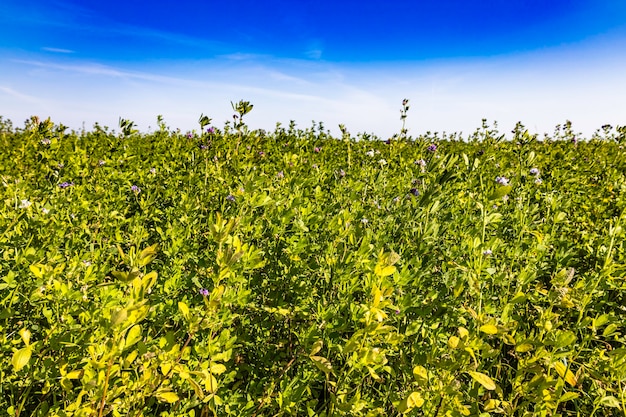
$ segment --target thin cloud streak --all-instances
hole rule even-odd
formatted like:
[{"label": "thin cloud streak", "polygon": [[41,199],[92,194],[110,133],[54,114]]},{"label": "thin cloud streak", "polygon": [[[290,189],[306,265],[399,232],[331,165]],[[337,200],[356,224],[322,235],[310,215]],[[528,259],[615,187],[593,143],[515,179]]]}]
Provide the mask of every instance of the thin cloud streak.
[{"label": "thin cloud streak", "polygon": [[67,49],[50,47],[42,47],[41,49],[44,51],[56,53],[67,54],[71,54],[75,53],[75,51]]}]

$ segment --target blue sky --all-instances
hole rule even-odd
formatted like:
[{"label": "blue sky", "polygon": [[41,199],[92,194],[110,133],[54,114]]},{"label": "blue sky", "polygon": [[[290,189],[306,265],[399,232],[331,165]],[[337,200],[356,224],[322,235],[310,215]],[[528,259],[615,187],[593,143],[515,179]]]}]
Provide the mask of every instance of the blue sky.
[{"label": "blue sky", "polygon": [[156,115],[162,114],[170,128],[195,129],[200,113],[208,114],[220,128],[231,116],[230,101],[249,100],[256,106],[246,120],[251,127],[272,130],[277,122],[286,124],[293,119],[303,128],[321,120],[335,134],[339,123],[345,124],[351,133],[369,132],[384,138],[400,130],[399,111],[402,98],[411,99],[407,125],[410,134],[418,135],[427,131],[472,133],[485,117],[508,133],[519,120],[535,133],[552,132],[555,126],[571,119],[574,129],[588,136],[603,124],[626,125],[623,99],[626,95],[626,5],[623,0],[560,0],[548,2],[535,0],[429,1],[398,2],[378,1],[256,1],[220,2],[180,1],[89,2],[46,0],[21,1],[5,0],[0,4],[0,114],[20,124],[31,115],[48,116],[75,129],[98,122],[115,128],[119,116],[136,121],[143,131],[156,125]]}]

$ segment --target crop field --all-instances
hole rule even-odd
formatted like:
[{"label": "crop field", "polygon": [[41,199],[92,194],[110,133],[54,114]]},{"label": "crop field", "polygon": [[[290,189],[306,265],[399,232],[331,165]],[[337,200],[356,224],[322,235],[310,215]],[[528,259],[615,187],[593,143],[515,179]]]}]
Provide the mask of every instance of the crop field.
[{"label": "crop field", "polygon": [[568,122],[551,136],[537,137],[518,124],[509,138],[486,124],[464,137],[429,133],[411,138],[404,128],[389,141],[350,133],[342,126],[342,137],[332,137],[321,123],[305,129],[278,125],[273,132],[250,129],[242,120],[253,106],[240,101],[234,121],[218,129],[203,115],[195,132],[179,132],[168,127],[160,116],[152,132],[138,133],[130,120],[120,120],[119,132],[96,124],[91,131],[68,132],[65,126],[33,117],[20,129],[0,117],[0,414],[12,416],[549,416],[626,416],[626,257],[624,239],[626,196],[626,128],[606,126],[591,138],[578,138]]}]

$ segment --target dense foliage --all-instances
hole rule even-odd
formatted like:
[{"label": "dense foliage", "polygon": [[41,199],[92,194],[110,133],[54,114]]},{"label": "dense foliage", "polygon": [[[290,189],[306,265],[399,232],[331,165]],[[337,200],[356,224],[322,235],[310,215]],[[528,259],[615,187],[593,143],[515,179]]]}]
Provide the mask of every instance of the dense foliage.
[{"label": "dense foliage", "polygon": [[172,132],[160,118],[157,132],[139,134],[130,121],[122,120],[120,134],[96,125],[93,131],[66,133],[66,127],[33,118],[20,130],[0,118],[0,408],[12,416],[240,416],[545,415],[626,415],[626,273],[622,223],[626,201],[625,129],[578,141],[568,125],[540,141],[518,124],[511,141],[485,125],[465,139],[432,135],[410,138],[403,133],[387,142],[351,137],[343,126],[343,138],[334,139],[318,125],[306,130],[278,126],[274,132],[250,131],[241,119],[250,108],[239,108],[233,127],[213,128],[205,115],[200,119],[201,133]]}]

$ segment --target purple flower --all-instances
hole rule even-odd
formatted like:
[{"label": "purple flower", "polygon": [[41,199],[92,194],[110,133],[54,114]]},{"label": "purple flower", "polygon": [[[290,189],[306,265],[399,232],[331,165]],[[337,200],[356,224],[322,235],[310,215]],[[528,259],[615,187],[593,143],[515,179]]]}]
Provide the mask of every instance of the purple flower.
[{"label": "purple flower", "polygon": [[509,184],[509,179],[506,179],[508,178],[501,176],[503,177],[497,176],[495,181],[500,185],[505,186]]},{"label": "purple flower", "polygon": [[228,195],[226,198],[228,201],[235,202],[235,197],[231,194],[232,195]]},{"label": "purple flower", "polygon": [[75,184],[72,182],[64,182],[58,185],[58,186],[63,189],[73,186]]},{"label": "purple flower", "polygon": [[105,161],[103,160],[99,160],[98,164],[99,166],[103,166],[105,165]]},{"label": "purple flower", "polygon": [[188,134],[187,132],[187,138],[192,138],[193,136],[193,134],[189,132]]},{"label": "purple flower", "polygon": [[530,174],[536,176],[538,176],[540,172],[539,172],[538,168],[531,168],[530,170]]},{"label": "purple flower", "polygon": [[141,192],[141,191],[140,187],[136,186],[137,185],[132,185],[131,187],[131,191],[132,191],[137,194]]},{"label": "purple flower", "polygon": [[418,165],[422,167],[425,167],[426,165],[426,161],[423,159],[419,159],[414,162],[414,164]]},{"label": "purple flower", "polygon": [[215,132],[215,131],[214,127],[210,127],[207,129],[207,133],[212,134],[216,133]]},{"label": "purple flower", "polygon": [[284,174],[283,171],[279,171],[276,176],[278,176],[276,177],[280,179],[284,178]]},{"label": "purple flower", "polygon": [[345,177],[346,174],[344,170],[342,169],[339,170],[339,174],[341,177]]},{"label": "purple flower", "polygon": [[317,147],[315,147],[314,150],[314,152],[319,153],[321,150],[321,148]]},{"label": "purple flower", "polygon": [[204,298],[205,297],[209,295],[209,293],[208,289],[204,288],[203,288],[199,290],[200,296],[201,294]]},{"label": "purple flower", "polygon": [[488,249],[487,249],[483,251],[483,255],[486,256],[491,256],[492,254],[492,250]]},{"label": "purple flower", "polygon": [[265,152],[261,151],[258,153],[259,156],[264,157],[266,155]]},{"label": "purple flower", "polygon": [[411,188],[410,191],[411,194],[416,197],[420,194],[418,189],[414,188]]},{"label": "purple flower", "polygon": [[156,174],[156,167],[155,169],[154,167],[150,169],[149,172],[152,174]]},{"label": "purple flower", "polygon": [[431,152],[435,152],[437,149],[437,145],[435,144],[430,144],[427,148],[428,151]]},{"label": "purple flower", "polygon": [[208,148],[208,146],[204,144],[202,144],[201,146],[200,144],[200,149],[203,150],[209,149]]}]

